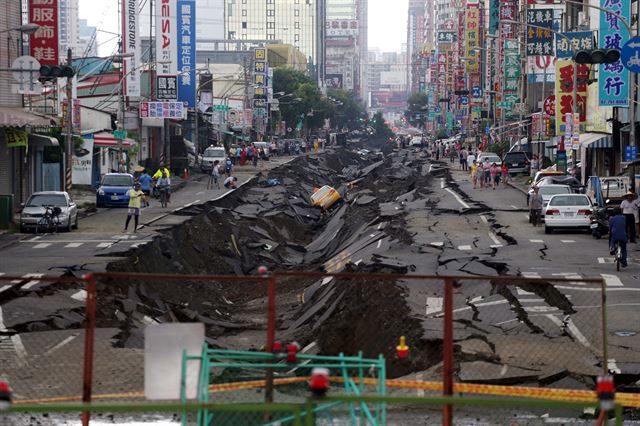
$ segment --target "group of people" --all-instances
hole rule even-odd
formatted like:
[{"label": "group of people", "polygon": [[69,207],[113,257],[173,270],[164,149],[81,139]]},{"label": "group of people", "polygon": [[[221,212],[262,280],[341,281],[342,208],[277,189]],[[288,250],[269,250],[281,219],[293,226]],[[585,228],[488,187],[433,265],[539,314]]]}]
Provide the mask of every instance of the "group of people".
[{"label": "group of people", "polygon": [[[222,164],[218,159],[214,161],[208,182],[207,189],[213,189],[214,185],[218,189],[220,189],[220,181],[222,180],[223,186],[227,189],[235,189],[237,186],[237,177],[231,175],[234,169],[234,164],[231,157],[227,157]],[[221,179],[223,175],[225,176],[224,180]]]},{"label": "group of people", "polygon": [[474,190],[475,189],[480,189],[492,187],[494,191],[500,185],[501,181],[505,189],[509,179],[509,169],[506,163],[503,162],[499,167],[495,162],[491,163],[488,158],[483,162],[474,160],[475,158],[471,160],[469,168]]},{"label": "group of people", "polygon": [[141,208],[150,207],[150,198],[154,185],[160,192],[165,191],[167,202],[170,202],[171,186],[170,172],[162,162],[159,168],[152,177],[145,168],[134,183],[134,187],[127,192],[129,200],[124,231],[127,232],[132,216],[134,219],[134,225],[133,232],[137,232]]},{"label": "group of people", "polygon": [[242,144],[241,146],[233,147],[229,148],[229,157],[234,165],[243,166],[247,164],[251,164],[256,168],[260,159],[265,160],[267,156],[266,155],[264,148],[258,148],[255,146]]}]

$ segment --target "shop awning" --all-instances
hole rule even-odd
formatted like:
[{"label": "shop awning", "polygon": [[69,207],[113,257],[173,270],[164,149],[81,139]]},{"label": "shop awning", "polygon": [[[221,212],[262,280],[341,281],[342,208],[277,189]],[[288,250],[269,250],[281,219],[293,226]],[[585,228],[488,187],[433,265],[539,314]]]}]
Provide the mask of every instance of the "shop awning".
[{"label": "shop awning", "polygon": [[52,119],[26,111],[20,108],[0,107],[0,127],[19,127],[30,126],[47,127],[51,126]]},{"label": "shop awning", "polygon": [[108,132],[100,132],[93,135],[94,142],[94,146],[103,147],[128,147],[135,146],[136,142],[131,139],[124,139],[120,141],[114,137],[112,133]]},{"label": "shop awning", "polygon": [[29,142],[32,143],[36,143],[45,145],[58,146],[59,146],[59,142],[57,138],[49,136],[36,134],[29,134]]},{"label": "shop awning", "polygon": [[611,135],[607,134],[595,133],[585,133],[580,135],[580,144],[586,148],[592,149],[596,149],[613,148],[613,143]]}]

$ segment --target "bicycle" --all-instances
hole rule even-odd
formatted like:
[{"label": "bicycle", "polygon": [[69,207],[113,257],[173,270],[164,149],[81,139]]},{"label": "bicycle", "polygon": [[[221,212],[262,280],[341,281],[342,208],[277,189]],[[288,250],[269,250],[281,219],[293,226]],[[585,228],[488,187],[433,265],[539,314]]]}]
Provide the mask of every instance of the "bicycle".
[{"label": "bicycle", "polygon": [[35,232],[36,234],[43,230],[42,232],[47,233],[54,233],[58,231],[58,227],[60,224],[59,216],[61,212],[60,208],[56,206],[52,206],[43,206],[45,211],[42,217],[38,221],[36,225]]},{"label": "bicycle", "polygon": [[158,187],[159,196],[160,202],[162,208],[166,208],[167,206],[167,188],[163,186],[164,187]]},{"label": "bicycle", "polygon": [[617,271],[620,271],[620,267],[622,256],[622,249],[618,241],[617,240],[614,244],[615,262]]}]

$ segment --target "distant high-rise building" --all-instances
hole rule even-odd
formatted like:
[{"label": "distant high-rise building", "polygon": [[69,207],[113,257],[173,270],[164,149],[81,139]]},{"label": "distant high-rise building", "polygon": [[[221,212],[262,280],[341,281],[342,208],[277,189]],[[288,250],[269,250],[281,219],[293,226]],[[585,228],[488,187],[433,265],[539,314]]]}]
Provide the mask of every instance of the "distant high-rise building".
[{"label": "distant high-rise building", "polygon": [[409,0],[407,35],[407,64],[406,71],[408,87],[406,88],[411,92],[418,92],[424,84],[425,72],[424,68],[426,63],[422,59],[422,51],[424,47],[425,33],[425,0]]},{"label": "distant high-rise building", "polygon": [[66,52],[68,48],[71,48],[74,56],[79,56],[83,54],[79,47],[79,0],[59,0],[59,32],[60,54],[63,58],[66,58]]},{"label": "distant high-rise building", "polygon": [[322,17],[322,11],[318,6],[324,3],[324,0],[226,0],[225,7],[225,38],[231,40],[264,40],[293,45],[305,55],[315,74],[316,67],[323,62],[323,54],[318,52],[320,46],[317,42],[318,38],[318,16]]},{"label": "distant high-rise building", "polygon": [[196,39],[215,39],[220,40],[225,38],[225,0],[198,0],[196,3]]},{"label": "distant high-rise building", "polygon": [[97,28],[92,26],[89,26],[86,19],[79,19],[78,43],[77,44],[77,52],[75,52],[77,56],[97,56],[97,43],[95,37],[95,35]]}]

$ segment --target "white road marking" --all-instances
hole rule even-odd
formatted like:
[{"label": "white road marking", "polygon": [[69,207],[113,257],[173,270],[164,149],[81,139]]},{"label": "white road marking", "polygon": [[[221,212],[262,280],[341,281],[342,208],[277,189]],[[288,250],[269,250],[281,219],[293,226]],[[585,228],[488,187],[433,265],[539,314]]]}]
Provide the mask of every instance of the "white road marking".
[{"label": "white road marking", "polygon": [[532,243],[544,243],[544,241],[543,240],[535,239],[530,239],[529,241]]},{"label": "white road marking", "polygon": [[619,368],[616,363],[616,361],[614,358],[610,358],[609,360],[608,358],[607,368],[610,373],[617,374],[621,374],[621,370]]},{"label": "white road marking", "polygon": [[70,296],[71,298],[79,301],[84,302],[86,301],[87,294],[86,290],[81,290],[77,292]]},{"label": "white road marking", "polygon": [[502,246],[500,241],[497,237],[497,235],[492,232],[488,232],[488,234],[492,241],[497,245],[498,245]]},{"label": "white road marking", "polygon": [[440,179],[441,189],[444,189],[445,187],[445,179],[443,178]]},{"label": "white road marking", "polygon": [[[499,301],[495,301],[482,303],[475,304],[476,309],[477,308],[487,306],[491,306],[503,304],[507,304],[509,302],[506,300],[497,300]],[[468,306],[466,307],[459,308],[452,311],[455,313],[462,312],[473,309],[472,308]]]},{"label": "white road marking", "polygon": [[428,315],[442,311],[443,302],[443,298],[441,297],[427,297],[426,302],[426,310],[425,315]]},{"label": "white road marking", "polygon": [[468,251],[472,249],[473,248],[469,245],[462,245],[458,246],[458,249],[462,251]]},{"label": "white road marking", "polygon": [[598,263],[603,264],[612,264],[615,262],[615,258],[603,257],[598,257]]},{"label": "white road marking", "polygon": [[526,291],[519,287],[517,287],[517,294],[523,296],[531,296],[535,295],[535,293]]},{"label": "white road marking", "polygon": [[205,191],[199,191],[201,192],[197,192],[195,195],[197,196],[205,193],[203,192]]},{"label": "white road marking", "polygon": [[[26,290],[31,288],[36,285],[40,283],[40,281],[38,280],[32,280],[30,281],[24,285],[23,285],[21,289]],[[45,275],[41,273],[30,273],[22,276],[22,278],[28,279],[29,278],[40,278]]]},{"label": "white road marking", "polygon": [[524,216],[527,220],[528,222],[530,219],[530,218],[529,214],[524,214]]},{"label": "white road marking", "polygon": [[0,306],[0,332],[6,332],[7,330],[5,325],[3,321],[3,318],[2,309]]},{"label": "white road marking", "polygon": [[561,240],[562,243],[574,243],[577,241],[573,240]]},{"label": "white road marking", "polygon": [[[424,373],[417,373],[415,379],[416,381],[421,382],[424,380]],[[423,389],[417,389],[417,396],[420,397],[424,397],[425,395],[425,390]]]},{"label": "white road marking", "polygon": [[382,222],[380,223],[379,224],[376,229],[379,230],[382,226]]},{"label": "white road marking", "polygon": [[46,248],[52,245],[51,243],[40,243],[36,244],[31,248],[36,249]]},{"label": "white road marking", "polygon": [[[592,348],[593,349],[591,345],[585,336],[578,329],[573,322],[570,317],[566,323],[566,327],[569,333],[584,346],[588,348]],[[550,314],[546,316],[553,322],[561,328],[563,328],[563,323],[560,319],[553,315]]]},{"label": "white road marking", "polygon": [[[578,280],[582,279],[581,275],[579,274],[574,273],[570,272],[564,272],[560,273],[553,273],[550,275],[555,276],[559,276],[563,278],[569,279],[573,279]],[[585,285],[586,283],[578,281],[572,281],[567,284],[574,285]]]},{"label": "white road marking", "polygon": [[380,248],[381,246],[382,240],[378,240],[377,244],[377,248]]},{"label": "white road marking", "polygon": [[11,336],[11,340],[14,346],[14,347],[19,359],[17,364],[22,365],[22,366],[26,364],[24,360],[25,357],[26,359],[27,354],[26,350],[19,335],[17,334],[16,334]]},{"label": "white road marking", "polygon": [[73,335],[69,336],[48,350],[42,355],[49,355],[59,349],[73,340],[77,337],[77,333]]},{"label": "white road marking", "polygon": [[442,242],[431,242],[430,245],[436,247],[441,247],[445,244]]},{"label": "white road marking", "polygon": [[544,299],[518,299],[520,303],[540,303],[544,302]]},{"label": "white road marking", "polygon": [[354,266],[355,264],[356,266],[360,264],[361,263],[363,259],[359,259],[358,261],[354,262]]},{"label": "white road marking", "polygon": [[84,243],[70,243],[63,246],[66,248],[75,248],[79,247]]},{"label": "white road marking", "polygon": [[533,307],[525,308],[523,309],[527,312],[535,312],[539,313],[546,312],[551,312],[559,310],[557,309],[559,308],[548,306],[535,306]]},{"label": "white road marking", "polygon": [[495,245],[490,245],[490,248],[500,248],[504,246],[501,244],[493,244]]},{"label": "white road marking", "polygon": [[107,248],[113,245],[115,243],[103,243],[105,242],[97,244],[96,248]]},{"label": "white road marking", "polygon": [[521,275],[526,278],[540,278],[542,277],[538,274],[540,273],[532,272],[521,272]]},{"label": "white road marking", "polygon": [[449,188],[445,188],[446,191],[453,195],[456,199],[463,207],[467,209],[471,207],[461,199],[460,196],[453,191]]},{"label": "white road marking", "polygon": [[4,272],[0,272],[0,276],[3,276],[7,274]]},{"label": "white road marking", "polygon": [[0,286],[0,293],[1,293],[13,287],[11,286],[13,285],[3,285],[5,286]]},{"label": "white road marking", "polygon": [[512,205],[510,206],[514,209],[518,209],[518,207],[514,205]]},{"label": "white road marking", "polygon": [[480,215],[481,220],[486,224],[488,224],[488,220],[486,216],[484,215]]},{"label": "white road marking", "polygon": [[624,286],[620,279],[617,276],[608,274],[600,274],[605,281],[607,287],[622,287]]}]

